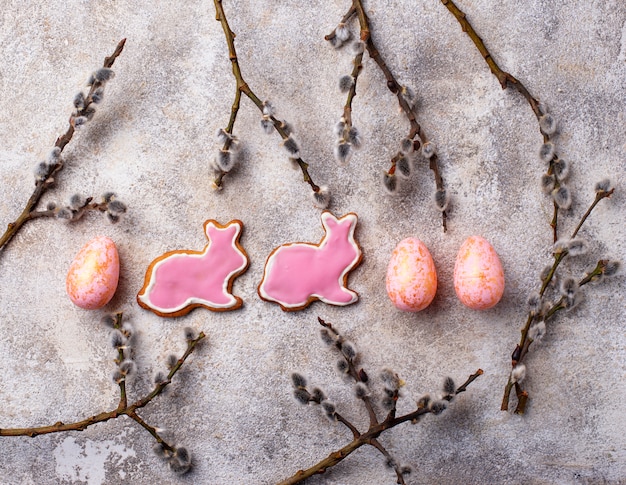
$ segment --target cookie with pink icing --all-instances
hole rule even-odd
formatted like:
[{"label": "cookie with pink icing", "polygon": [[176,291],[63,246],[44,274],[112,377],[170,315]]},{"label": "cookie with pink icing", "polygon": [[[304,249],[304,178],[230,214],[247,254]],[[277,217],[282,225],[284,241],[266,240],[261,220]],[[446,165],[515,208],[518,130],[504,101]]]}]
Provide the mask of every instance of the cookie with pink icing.
[{"label": "cookie with pink icing", "polygon": [[175,317],[185,315],[198,306],[214,311],[223,311],[234,310],[242,306],[242,299],[232,294],[232,287],[235,278],[245,272],[249,264],[247,255],[239,241],[244,224],[238,220],[233,220],[223,226],[214,220],[207,220],[204,224],[204,230],[209,242],[202,251],[182,250],[170,251],[156,258],[150,265],[147,270],[143,287],[136,297],[139,305],[163,317]]},{"label": "cookie with pink icing", "polygon": [[347,288],[348,275],[362,261],[362,252],[354,237],[357,220],[357,215],[351,212],[338,219],[326,210],[321,217],[325,234],[320,243],[290,243],[282,245],[273,250],[266,262],[263,278],[258,288],[258,294],[263,300],[278,303],[284,311],[296,311],[305,308],[313,302],[319,300],[331,305],[344,306],[356,302],[359,296],[356,292]]}]

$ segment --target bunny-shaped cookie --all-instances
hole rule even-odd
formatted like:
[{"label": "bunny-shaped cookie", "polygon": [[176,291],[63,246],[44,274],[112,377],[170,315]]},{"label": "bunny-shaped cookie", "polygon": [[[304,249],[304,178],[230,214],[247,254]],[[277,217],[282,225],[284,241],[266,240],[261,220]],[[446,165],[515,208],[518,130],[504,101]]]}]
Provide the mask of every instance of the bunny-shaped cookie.
[{"label": "bunny-shaped cookie", "polygon": [[203,307],[215,311],[224,311],[238,309],[242,304],[242,299],[231,294],[233,279],[246,271],[249,263],[247,256],[239,242],[243,224],[240,220],[233,220],[224,226],[213,220],[209,220],[204,223],[204,231],[210,243],[201,251],[178,250],[166,253],[154,260],[147,270],[143,287],[137,296],[138,304],[162,317],[172,317],[184,315],[197,307]]},{"label": "bunny-shaped cookie", "polygon": [[264,300],[278,303],[284,311],[295,311],[305,308],[314,301],[320,300],[328,304],[342,306],[354,303],[358,298],[357,293],[347,288],[348,273],[361,262],[362,253],[354,237],[354,233],[358,216],[352,212],[338,219],[326,210],[322,215],[322,224],[326,233],[319,244],[305,243],[291,243],[280,246],[271,253],[266,262],[263,278],[258,288],[259,296]]}]

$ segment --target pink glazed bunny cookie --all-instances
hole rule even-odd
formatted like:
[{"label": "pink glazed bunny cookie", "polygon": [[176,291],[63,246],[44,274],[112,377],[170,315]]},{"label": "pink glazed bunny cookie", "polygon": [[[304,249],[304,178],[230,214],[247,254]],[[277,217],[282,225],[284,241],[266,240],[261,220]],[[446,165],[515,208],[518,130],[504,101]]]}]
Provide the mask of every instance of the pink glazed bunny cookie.
[{"label": "pink glazed bunny cookie", "polygon": [[269,256],[266,263],[263,278],[258,288],[259,296],[264,300],[278,303],[284,311],[296,311],[305,308],[313,302],[319,300],[331,305],[344,306],[356,302],[359,294],[347,288],[348,273],[361,263],[362,253],[354,237],[354,233],[358,216],[352,212],[338,219],[326,210],[321,216],[325,234],[319,244],[305,243],[291,243],[279,246]]},{"label": "pink glazed bunny cookie", "polygon": [[178,250],[163,254],[151,263],[146,273],[144,285],[137,297],[139,305],[163,317],[175,317],[185,315],[198,306],[214,311],[225,311],[237,309],[242,306],[242,299],[231,294],[234,278],[245,272],[249,264],[247,255],[239,242],[243,224],[240,220],[233,220],[224,226],[211,219],[204,222],[204,229],[209,242],[203,251]]}]

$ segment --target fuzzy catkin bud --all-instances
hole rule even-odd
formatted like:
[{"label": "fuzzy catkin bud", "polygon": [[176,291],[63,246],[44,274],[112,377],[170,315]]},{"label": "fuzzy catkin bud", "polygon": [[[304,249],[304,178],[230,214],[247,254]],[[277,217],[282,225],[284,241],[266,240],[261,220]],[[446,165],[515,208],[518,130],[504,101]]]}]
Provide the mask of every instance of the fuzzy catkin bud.
[{"label": "fuzzy catkin bud", "polygon": [[354,126],[353,126],[349,129],[348,136],[348,141],[352,144],[355,149],[359,149],[361,146],[361,138],[358,129]]},{"label": "fuzzy catkin bud", "polygon": [[42,162],[38,164],[37,164],[34,171],[36,182],[43,182],[47,178],[49,170],[49,166],[46,162]]},{"label": "fuzzy catkin bud", "polygon": [[456,388],[454,380],[450,377],[448,377],[444,380],[443,389],[444,393],[449,394],[447,395],[452,395],[456,393]]},{"label": "fuzzy catkin bud", "polygon": [[60,147],[56,146],[50,151],[47,161],[48,164],[53,166],[60,162],[61,160],[61,153],[62,151]]},{"label": "fuzzy catkin bud", "polygon": [[345,23],[340,23],[335,30],[335,35],[342,43],[346,41],[350,38],[351,34]]},{"label": "fuzzy catkin bud", "polygon": [[349,364],[344,360],[339,360],[336,366],[338,371],[342,374],[346,374],[349,370]]},{"label": "fuzzy catkin bud", "polygon": [[351,143],[347,142],[339,142],[335,147],[334,152],[336,160],[340,163],[345,164],[351,159],[352,155],[352,147]]},{"label": "fuzzy catkin bud", "polygon": [[127,359],[122,362],[121,362],[119,366],[119,370],[124,376],[132,374],[135,371],[136,367],[136,363],[129,359]]},{"label": "fuzzy catkin bud", "polygon": [[127,206],[122,202],[118,200],[112,200],[107,204],[107,208],[110,213],[115,215],[119,215],[125,213],[127,210]]},{"label": "fuzzy catkin bud", "polygon": [[363,53],[365,49],[365,43],[359,40],[351,44],[351,48],[353,55],[357,56],[358,55]]},{"label": "fuzzy catkin bud", "polygon": [[112,79],[115,75],[114,71],[112,69],[103,67],[94,72],[93,75],[94,79],[99,82],[106,82]]},{"label": "fuzzy catkin bud", "polygon": [[551,161],[554,156],[555,152],[555,145],[551,142],[545,142],[540,148],[539,153],[539,157],[543,162],[548,163]]},{"label": "fuzzy catkin bud", "polygon": [[570,208],[572,201],[571,196],[571,192],[568,187],[563,185],[556,189],[552,191],[552,197],[557,206],[561,209],[565,210]]},{"label": "fuzzy catkin bud", "polygon": [[305,388],[307,384],[306,378],[302,375],[298,373],[295,372],[291,374],[292,385],[296,388]]},{"label": "fuzzy catkin bud", "polygon": [[263,131],[267,134],[271,134],[273,130],[274,126],[274,124],[272,120],[265,117],[261,119],[261,124]]},{"label": "fuzzy catkin bud", "polygon": [[528,296],[527,301],[527,305],[530,313],[534,315],[540,311],[542,302],[539,292],[535,291]]},{"label": "fuzzy catkin bud", "polygon": [[194,329],[190,327],[185,327],[183,331],[184,332],[184,336],[186,341],[193,341],[196,337],[197,335],[195,329]]},{"label": "fuzzy catkin bud", "polygon": [[69,221],[73,220],[74,216],[73,212],[70,208],[64,207],[57,212],[56,215],[57,218]]},{"label": "fuzzy catkin bud", "polygon": [[449,204],[449,197],[445,189],[437,189],[434,195],[434,199],[435,205],[438,210],[442,212],[446,210]]},{"label": "fuzzy catkin bud", "polygon": [[537,323],[531,326],[528,333],[528,337],[535,342],[539,342],[542,339],[546,332],[546,328],[545,321],[542,320]]},{"label": "fuzzy catkin bud", "polygon": [[290,155],[291,157],[295,158],[299,158],[299,147],[297,143],[294,138],[290,135],[289,134],[288,138],[284,139],[282,143],[282,144],[285,149]]},{"label": "fuzzy catkin bud", "polygon": [[101,86],[100,88],[95,89],[91,96],[91,99],[93,103],[98,104],[103,101],[104,95],[104,90]]},{"label": "fuzzy catkin bud", "polygon": [[364,383],[360,382],[354,386],[354,390],[355,396],[359,399],[363,399],[369,395],[369,389]]},{"label": "fuzzy catkin bud", "polygon": [[420,409],[427,408],[431,402],[431,398],[429,394],[424,394],[426,395],[421,396],[417,402],[417,407]]},{"label": "fuzzy catkin bud", "polygon": [[315,402],[320,403],[326,399],[325,393],[319,388],[315,388],[314,387],[311,393],[312,398]]},{"label": "fuzzy catkin bud", "polygon": [[381,372],[380,376],[385,386],[390,389],[396,391],[400,386],[400,380],[397,374],[392,370],[388,368],[384,368]]},{"label": "fuzzy catkin bud", "polygon": [[558,159],[553,163],[553,167],[554,173],[559,181],[563,181],[568,177],[569,173],[569,163],[562,159]]},{"label": "fuzzy catkin bud", "polygon": [[113,328],[117,320],[116,316],[111,314],[107,314],[101,318],[101,323],[106,326],[109,327]]},{"label": "fuzzy catkin bud", "polygon": [[393,174],[389,174],[388,172],[384,172],[383,177],[383,186],[387,192],[387,193],[392,194],[396,194],[398,187],[397,177]]},{"label": "fuzzy catkin bud", "polygon": [[431,142],[427,142],[422,145],[421,154],[426,158],[431,158],[436,153],[436,149],[435,145]]},{"label": "fuzzy catkin bud", "polygon": [[595,191],[599,193],[606,192],[608,192],[613,189],[610,179],[604,179],[595,184]]},{"label": "fuzzy catkin bud", "polygon": [[313,191],[312,194],[315,206],[321,209],[325,209],[329,206],[331,198],[330,190],[325,186],[321,186],[318,191]]},{"label": "fuzzy catkin bud", "polygon": [[178,447],[175,452],[175,456],[179,461],[180,463],[185,464],[190,464],[191,462],[191,457],[187,449],[183,447]]},{"label": "fuzzy catkin bud", "polygon": [[561,284],[560,291],[563,296],[569,297],[573,297],[577,293],[579,288],[578,283],[575,279],[570,277],[563,280]]},{"label": "fuzzy catkin bud", "polygon": [[409,178],[411,174],[412,170],[412,165],[411,161],[407,156],[401,155],[396,161],[396,171],[397,175],[405,179]]},{"label": "fuzzy catkin bud", "polygon": [[439,401],[434,401],[430,402],[429,407],[431,413],[437,415],[442,413],[447,407],[447,402],[442,400],[437,400]]},{"label": "fuzzy catkin bud", "polygon": [[336,341],[336,337],[329,330],[325,328],[324,328],[320,330],[320,337],[323,343],[329,346],[334,345]]},{"label": "fuzzy catkin bud", "polygon": [[216,139],[218,143],[223,144],[227,142],[227,141],[231,139],[231,134],[227,132],[222,128],[219,128],[216,133]]},{"label": "fuzzy catkin bud", "polygon": [[588,251],[588,243],[584,239],[580,238],[573,238],[568,243],[568,256],[577,256],[586,254]]},{"label": "fuzzy catkin bud", "polygon": [[511,373],[511,381],[514,383],[521,383],[524,379],[526,375],[526,366],[523,364],[517,364],[513,369]]},{"label": "fuzzy catkin bud", "polygon": [[349,91],[354,85],[355,83],[355,79],[350,75],[345,75],[340,78],[339,83],[339,88],[340,92],[345,93]]},{"label": "fuzzy catkin bud", "polygon": [[342,343],[341,350],[341,351],[347,360],[352,361],[356,358],[357,354],[357,351],[355,346],[352,342],[346,341]]},{"label": "fuzzy catkin bud", "polygon": [[73,102],[74,107],[78,110],[82,110],[85,106],[85,97],[83,93],[84,92],[80,92],[75,95]]},{"label": "fuzzy catkin bud", "polygon": [[545,134],[549,136],[555,133],[557,128],[557,123],[553,116],[547,113],[539,118],[539,123],[541,131]]},{"label": "fuzzy catkin bud", "polygon": [[338,137],[343,137],[344,132],[346,125],[345,121],[343,118],[338,122],[336,123],[333,129],[333,133]]},{"label": "fuzzy catkin bud", "polygon": [[334,415],[336,412],[336,408],[335,404],[328,400],[324,400],[321,402],[321,406],[324,412],[328,415]]},{"label": "fuzzy catkin bud", "polygon": [[414,150],[414,145],[413,141],[409,138],[406,138],[401,141],[400,147],[400,151],[404,154],[408,154],[413,152]]},{"label": "fuzzy catkin bud", "polygon": [[178,358],[173,354],[169,354],[166,360],[166,364],[167,368],[171,370],[173,368],[177,365],[178,361]]},{"label": "fuzzy catkin bud", "polygon": [[118,349],[122,347],[126,344],[126,339],[120,331],[116,329],[112,331],[111,336],[111,344],[113,348]]},{"label": "fuzzy catkin bud", "polygon": [[235,163],[235,158],[230,150],[219,150],[215,160],[218,168],[224,172],[228,172],[234,167]]},{"label": "fuzzy catkin bud", "polygon": [[604,265],[603,274],[604,276],[609,277],[613,276],[618,273],[618,272],[620,268],[621,264],[620,262],[615,260],[616,261],[609,261]]},{"label": "fuzzy catkin bud", "polygon": [[551,193],[555,186],[556,182],[554,175],[548,174],[543,174],[541,178],[541,188],[543,192],[548,194]]},{"label": "fuzzy catkin bud", "polygon": [[298,388],[294,390],[294,394],[293,394],[295,398],[299,403],[304,405],[308,404],[311,398],[310,394],[306,389],[302,388]]},{"label": "fuzzy catkin bud", "polygon": [[582,300],[582,293],[578,292],[570,296],[569,295],[565,297],[565,307],[566,311],[569,311],[576,307]]},{"label": "fuzzy catkin bud", "polygon": [[70,200],[69,204],[72,209],[78,209],[84,206],[84,205],[86,201],[85,197],[79,194],[73,194],[70,199]]},{"label": "fuzzy catkin bud", "polygon": [[273,116],[275,112],[273,105],[267,100],[263,102],[262,112],[264,116],[269,117]]}]

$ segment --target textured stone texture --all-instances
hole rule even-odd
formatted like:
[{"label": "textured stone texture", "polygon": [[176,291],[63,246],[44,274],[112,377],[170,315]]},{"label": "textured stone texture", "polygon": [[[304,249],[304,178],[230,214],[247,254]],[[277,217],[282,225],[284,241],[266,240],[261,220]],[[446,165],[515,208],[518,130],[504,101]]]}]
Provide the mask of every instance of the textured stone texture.
[{"label": "textured stone texture", "polygon": [[[242,166],[226,178],[223,192],[211,191],[208,165],[217,147],[213,134],[227,123],[234,89],[225,41],[210,1],[3,1],[0,36],[3,60],[0,72],[0,217],[5,225],[19,214],[33,187],[32,170],[65,128],[74,95],[122,37],[129,38],[95,119],[68,146],[58,186],[43,199],[64,202],[76,191],[93,196],[112,189],[131,207],[126,219],[114,227],[92,213],[74,225],[44,219],[29,223],[0,255],[0,357],[4,374],[0,381],[0,428],[71,422],[116,406],[117,391],[110,381],[114,356],[98,312],[74,307],[63,290],[66,271],[80,246],[97,235],[109,235],[118,245],[122,266],[119,290],[105,310],[124,310],[139,332],[136,347],[138,374],[131,384],[131,398],[143,395],[170,352],[183,352],[182,327],[189,325],[207,332],[209,341],[189,362],[170,392],[144,409],[143,416],[193,452],[195,471],[178,479],[151,453],[152,438],[132,421],[120,419],[75,433],[28,438],[2,438],[1,483],[155,483],[270,484],[318,461],[350,439],[347,430],[329,424],[316,409],[299,406],[291,397],[289,373],[297,369],[326,390],[346,416],[363,427],[366,416],[333,370],[335,357],[317,341],[319,314],[356,342],[371,375],[388,365],[407,382],[400,409],[407,412],[421,393],[437,389],[448,374],[460,382],[481,366],[486,372],[445,414],[394,429],[380,438],[397,459],[417,467],[408,483],[625,483],[626,479],[624,276],[585,290],[585,303],[549,324],[546,339],[529,355],[527,384],[532,400],[525,418],[498,411],[510,356],[525,318],[525,296],[538,286],[538,273],[549,261],[551,204],[538,188],[543,164],[535,157],[542,140],[529,105],[515,92],[503,91],[455,20],[440,3],[408,0],[367,2],[375,40],[397,77],[420,93],[418,119],[439,149],[443,177],[452,199],[448,233],[444,233],[431,201],[434,178],[423,162],[398,198],[384,196],[379,178],[408,128],[378,69],[367,56],[354,105],[354,120],[363,134],[364,146],[345,167],[333,161],[333,130],[345,98],[337,90],[337,79],[351,70],[351,57],[322,41],[348,7],[350,2],[224,1],[234,31],[242,69],[250,86],[293,124],[314,179],[331,187],[337,216],[353,210],[361,216],[356,233],[365,257],[349,283],[362,297],[356,305],[337,309],[317,302],[303,312],[287,314],[256,296],[265,258],[276,245],[291,241],[319,241],[322,233],[318,210],[312,207],[300,173],[291,169],[276,135],[263,135],[257,109],[244,98],[235,130],[246,148]],[[562,221],[562,234],[569,233],[593,196],[593,184],[608,175],[619,188],[612,200],[602,202],[582,230],[595,256],[625,259],[624,194],[626,159],[626,9],[622,1],[570,2],[464,0],[460,3],[502,67],[519,77],[559,120],[558,152],[572,164],[573,208]],[[245,300],[241,310],[224,314],[198,310],[181,319],[163,319],[139,308],[134,300],[150,261],[167,250],[204,247],[202,223],[211,217],[223,223],[237,217],[246,223],[242,242],[251,259],[250,269],[234,283],[234,293]],[[431,307],[417,314],[397,312],[387,298],[383,278],[394,245],[410,235],[427,244],[438,268],[439,290]],[[451,276],[459,244],[475,233],[491,241],[503,263],[507,284],[502,301],[491,310],[476,313],[457,301]],[[311,484],[393,484],[395,479],[374,449],[362,449]],[[566,267],[578,274],[593,263],[588,255]]]}]

